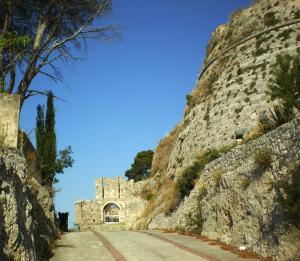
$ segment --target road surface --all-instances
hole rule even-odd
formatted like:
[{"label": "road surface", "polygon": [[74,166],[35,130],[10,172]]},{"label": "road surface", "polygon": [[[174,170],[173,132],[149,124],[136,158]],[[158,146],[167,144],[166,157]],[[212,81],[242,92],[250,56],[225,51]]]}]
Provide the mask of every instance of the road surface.
[{"label": "road surface", "polygon": [[242,258],[228,251],[222,250],[219,246],[211,245],[207,242],[192,237],[180,235],[176,233],[164,233],[160,231],[140,231],[136,232],[132,231],[103,232],[97,232],[87,231],[85,232],[72,232],[63,234],[61,239],[57,243],[57,248],[53,249],[54,255],[50,260],[53,261],[159,261],[163,260],[186,261],[205,261],[209,260],[214,261],[255,261],[260,259],[248,258]]}]

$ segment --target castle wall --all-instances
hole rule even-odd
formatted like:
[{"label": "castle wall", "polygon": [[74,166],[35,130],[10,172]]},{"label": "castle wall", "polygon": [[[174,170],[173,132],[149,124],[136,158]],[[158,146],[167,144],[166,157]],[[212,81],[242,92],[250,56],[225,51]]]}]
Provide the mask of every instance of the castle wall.
[{"label": "castle wall", "polygon": [[0,94],[0,136],[1,144],[2,142],[4,146],[16,148],[17,146],[17,142],[19,123],[19,115],[20,101],[20,97],[17,95],[12,95]]},{"label": "castle wall", "polygon": [[[114,179],[106,178],[100,178],[95,181],[96,193],[96,200],[84,200],[75,202],[76,218],[76,223],[79,224],[81,230],[108,229],[112,230],[121,228],[123,229],[131,227],[144,208],[145,202],[140,198],[139,193],[143,182],[134,183],[133,180],[128,181],[120,177]],[[104,207],[109,203],[113,203],[120,207],[119,218],[119,224],[105,224],[104,220],[103,211]]]},{"label": "castle wall", "polygon": [[[267,92],[272,76],[273,65],[276,60],[276,56],[288,54],[295,55],[299,52],[300,30],[300,20],[294,18],[295,9],[287,4],[287,10],[284,14],[280,12],[286,0],[274,9],[275,16],[278,21],[276,24],[277,28],[268,27],[270,30],[247,41],[224,53],[223,52],[228,46],[225,40],[229,31],[234,35],[240,35],[240,41],[243,35],[250,26],[250,22],[254,25],[256,16],[263,17],[268,11],[266,6],[264,13],[256,6],[242,12],[241,18],[235,18],[231,24],[225,26],[226,30],[217,30],[213,36],[212,41],[216,41],[216,45],[208,55],[208,61],[218,58],[215,62],[210,65],[197,82],[196,86],[191,95],[192,99],[200,99],[192,105],[188,103],[186,113],[180,133],[170,157],[169,171],[174,172],[178,168],[189,166],[197,153],[206,148],[219,148],[236,142],[236,132],[241,132],[245,135],[257,126],[260,117],[274,106],[275,101],[271,100]],[[250,35],[267,29],[264,27],[252,28]],[[211,93],[206,96],[202,93],[209,89]],[[291,20],[299,22],[286,26]],[[275,6],[277,1],[269,1]],[[262,1],[265,5],[268,1]],[[298,6],[300,1],[296,1]],[[204,95],[202,100],[200,95]],[[286,17],[287,13],[291,16]]]}]

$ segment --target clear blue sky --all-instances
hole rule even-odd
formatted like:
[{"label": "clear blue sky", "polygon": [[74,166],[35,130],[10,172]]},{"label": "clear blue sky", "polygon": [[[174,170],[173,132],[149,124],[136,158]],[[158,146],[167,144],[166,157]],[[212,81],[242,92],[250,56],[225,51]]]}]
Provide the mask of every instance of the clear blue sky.
[{"label": "clear blue sky", "polygon": [[[50,89],[67,101],[56,101],[56,125],[58,149],[71,145],[73,149],[75,162],[74,167],[58,177],[60,181],[56,187],[62,190],[57,195],[55,201],[57,211],[70,212],[70,221],[74,221],[74,201],[82,199],[95,199],[94,179],[104,176],[108,177],[123,176],[126,169],[130,167],[136,153],[142,150],[154,149],[158,143],[182,118],[185,105],[185,97],[194,87],[205,53],[207,43],[212,33],[218,25],[227,22],[230,13],[238,8],[248,6],[251,0],[212,0],[208,1],[194,0],[125,0],[113,0],[112,23],[121,25],[123,37],[121,43],[110,43],[90,42],[88,50],[79,54],[87,59],[68,67],[61,67],[66,85],[53,83],[41,76],[33,81],[33,88]],[[27,132],[32,131],[31,137],[34,142],[35,108],[38,103],[45,103],[45,98],[34,98],[25,104],[21,117],[21,128]]]}]

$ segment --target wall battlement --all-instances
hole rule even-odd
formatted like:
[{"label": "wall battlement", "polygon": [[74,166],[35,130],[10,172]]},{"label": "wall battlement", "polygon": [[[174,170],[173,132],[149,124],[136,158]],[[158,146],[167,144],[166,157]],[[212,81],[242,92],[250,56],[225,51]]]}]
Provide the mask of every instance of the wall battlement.
[{"label": "wall battlement", "polygon": [[16,148],[17,146],[18,135],[19,123],[20,101],[20,99],[19,95],[12,95],[0,94],[0,139],[4,146]]}]

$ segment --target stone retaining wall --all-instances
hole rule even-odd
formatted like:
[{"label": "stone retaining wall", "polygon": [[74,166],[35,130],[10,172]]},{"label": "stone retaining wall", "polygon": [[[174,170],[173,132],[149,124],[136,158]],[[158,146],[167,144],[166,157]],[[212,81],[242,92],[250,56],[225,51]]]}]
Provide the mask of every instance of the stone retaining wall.
[{"label": "stone retaining wall", "polygon": [[[288,236],[290,232],[284,224],[284,217],[278,199],[283,192],[278,187],[279,182],[289,174],[288,169],[295,163],[300,164],[300,117],[250,142],[236,147],[220,158],[207,165],[201,174],[196,186],[189,197],[185,198],[176,211],[169,217],[160,214],[153,219],[149,226],[150,229],[175,229],[192,230],[191,217],[195,219],[200,207],[203,220],[202,234],[212,239],[217,239],[229,244],[239,246],[244,245],[249,249],[265,256],[271,256],[279,260],[286,260],[300,250],[293,247],[293,243]],[[258,166],[254,159],[254,152],[268,149],[271,156],[271,165],[265,169]],[[199,192],[204,186],[208,193],[203,199],[199,201]],[[221,175],[220,180],[216,183],[215,174]]]}]

